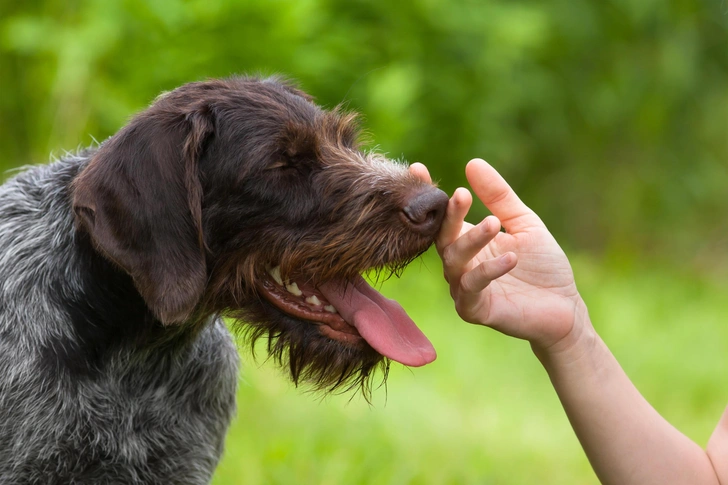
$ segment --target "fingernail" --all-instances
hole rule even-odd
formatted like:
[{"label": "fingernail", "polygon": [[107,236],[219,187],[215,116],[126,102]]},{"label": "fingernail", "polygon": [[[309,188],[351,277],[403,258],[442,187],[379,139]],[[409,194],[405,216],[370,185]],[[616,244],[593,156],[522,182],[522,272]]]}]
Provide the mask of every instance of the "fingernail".
[{"label": "fingernail", "polygon": [[510,253],[506,253],[499,257],[501,263],[505,265],[511,264],[512,256]]}]

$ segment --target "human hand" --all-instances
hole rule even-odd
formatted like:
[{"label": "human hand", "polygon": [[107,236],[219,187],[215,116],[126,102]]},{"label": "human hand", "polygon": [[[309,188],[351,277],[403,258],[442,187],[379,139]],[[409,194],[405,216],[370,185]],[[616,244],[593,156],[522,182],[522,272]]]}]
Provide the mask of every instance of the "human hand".
[{"label": "human hand", "polygon": [[[578,325],[589,325],[585,306],[577,290],[570,264],[565,254],[538,216],[524,204],[501,176],[484,160],[474,159],[466,166],[466,175],[475,193],[493,214],[475,226],[463,221],[472,203],[472,197],[466,189],[460,188],[455,191],[448,205],[446,216],[436,242],[438,251],[443,261],[444,272],[458,314],[466,321],[491,327],[505,334],[530,341],[535,348],[547,349],[564,340]],[[411,171],[421,177],[429,179],[426,168],[420,164],[413,164]],[[506,232],[499,232],[502,224]]]}]

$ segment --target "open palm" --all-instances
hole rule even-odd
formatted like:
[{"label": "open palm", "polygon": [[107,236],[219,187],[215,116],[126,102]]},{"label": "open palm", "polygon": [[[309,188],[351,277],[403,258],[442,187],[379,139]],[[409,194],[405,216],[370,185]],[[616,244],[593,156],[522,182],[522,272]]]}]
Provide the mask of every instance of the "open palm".
[{"label": "open palm", "polygon": [[[584,308],[574,282],[573,273],[567,257],[538,216],[520,201],[516,194],[499,174],[483,160],[471,160],[466,169],[466,175],[475,193],[493,214],[475,226],[464,221],[473,199],[466,189],[458,189],[450,200],[445,220],[437,240],[437,249],[443,261],[444,272],[458,313],[465,321],[489,326],[508,335],[529,340],[539,347],[548,347],[561,340],[573,330],[577,312]],[[425,167],[412,167],[415,173],[426,175]],[[499,232],[502,224],[506,232]]]}]

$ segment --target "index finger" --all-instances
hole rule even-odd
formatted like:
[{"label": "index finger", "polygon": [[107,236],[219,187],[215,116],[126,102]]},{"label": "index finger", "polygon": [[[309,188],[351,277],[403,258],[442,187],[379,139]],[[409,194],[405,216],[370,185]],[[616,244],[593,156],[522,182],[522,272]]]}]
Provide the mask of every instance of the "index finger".
[{"label": "index finger", "polygon": [[498,218],[505,229],[510,233],[522,231],[530,227],[539,226],[543,227],[544,225],[540,218],[529,208],[524,204],[505,180],[494,168],[482,159],[472,159],[466,167],[466,176],[475,193],[488,209]]}]

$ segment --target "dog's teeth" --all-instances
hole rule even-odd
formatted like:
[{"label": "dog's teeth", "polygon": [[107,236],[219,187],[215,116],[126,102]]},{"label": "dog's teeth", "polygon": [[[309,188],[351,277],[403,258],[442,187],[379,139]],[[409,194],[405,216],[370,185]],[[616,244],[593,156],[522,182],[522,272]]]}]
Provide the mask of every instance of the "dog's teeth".
[{"label": "dog's teeth", "polygon": [[268,272],[277,284],[282,286],[284,284],[283,283],[280,272],[280,266],[276,266],[276,267],[269,269]]},{"label": "dog's teeth", "polygon": [[338,313],[335,307],[331,305],[326,305],[325,307],[324,305],[324,310],[330,313]]},{"label": "dog's teeth", "polygon": [[319,299],[314,295],[311,296],[306,298],[305,301],[310,304],[316,306],[320,305],[321,303]]},{"label": "dog's teeth", "polygon": [[297,283],[293,282],[289,284],[286,284],[286,290],[290,293],[296,296],[300,296],[304,293],[298,288]]}]

